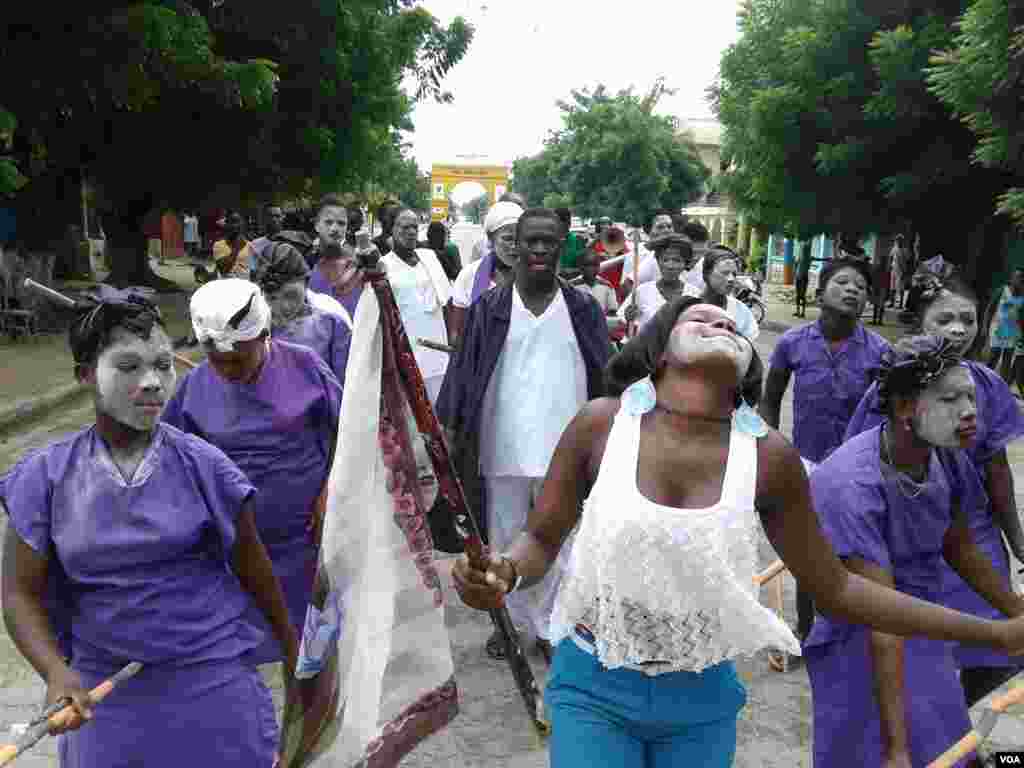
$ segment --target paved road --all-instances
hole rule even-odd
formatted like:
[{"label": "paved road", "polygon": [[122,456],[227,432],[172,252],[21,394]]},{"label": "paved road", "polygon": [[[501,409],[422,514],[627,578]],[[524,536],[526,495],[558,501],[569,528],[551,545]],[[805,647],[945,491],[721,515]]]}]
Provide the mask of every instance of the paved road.
[{"label": "paved road", "polygon": [[[449,585],[447,617],[460,690],[461,714],[449,728],[427,741],[401,763],[409,768],[476,768],[547,768],[547,753],[531,729],[506,665],[486,657],[482,647],[491,630],[486,615],[462,607]],[[740,718],[737,768],[806,768],[810,767],[811,705],[806,673],[802,668],[782,674],[771,671],[762,656],[737,664],[748,691],[748,703]],[[43,687],[0,628],[0,742],[12,723],[27,721],[43,699]],[[26,449],[41,445],[90,421],[91,405],[80,401],[47,421],[0,442],[0,470]],[[1006,748],[1024,745],[1024,712],[1016,717],[1001,717],[994,742]],[[23,766],[53,766],[56,762],[55,741],[49,740],[19,761]],[[781,576],[787,619],[793,622],[793,580],[787,575]],[[757,344],[766,359],[778,336],[765,331]],[[761,565],[769,564],[776,557],[762,537]],[[1014,467],[1019,489],[1024,487],[1024,453]],[[788,394],[783,409],[783,430],[788,433],[792,408]],[[542,680],[545,666],[539,656],[532,657],[534,670]],[[774,605],[775,586],[765,587],[762,599]]]}]

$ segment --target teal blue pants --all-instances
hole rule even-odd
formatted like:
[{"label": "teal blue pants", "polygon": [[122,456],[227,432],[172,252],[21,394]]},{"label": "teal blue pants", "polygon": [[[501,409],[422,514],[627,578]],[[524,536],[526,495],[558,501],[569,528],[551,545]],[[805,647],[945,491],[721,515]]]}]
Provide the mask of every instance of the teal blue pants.
[{"label": "teal blue pants", "polygon": [[679,768],[697,766],[704,768],[727,768],[732,765],[736,747],[736,718],[747,698],[731,662],[722,662],[700,673],[676,672],[652,676],[630,669],[606,670],[596,657],[577,646],[570,637],[558,644],[548,679],[545,700],[551,719],[550,768]]}]

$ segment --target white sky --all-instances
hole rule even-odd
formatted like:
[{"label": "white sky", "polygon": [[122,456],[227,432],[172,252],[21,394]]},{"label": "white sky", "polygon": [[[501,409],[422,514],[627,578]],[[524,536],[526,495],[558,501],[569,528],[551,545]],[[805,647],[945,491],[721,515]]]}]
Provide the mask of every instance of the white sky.
[{"label": "white sky", "polygon": [[518,157],[538,153],[548,132],[561,124],[556,100],[568,98],[572,89],[604,83],[612,92],[633,85],[636,92],[645,93],[659,76],[665,76],[668,87],[678,89],[676,95],[663,97],[658,111],[684,119],[713,117],[704,92],[714,79],[722,51],[737,38],[736,20],[737,0],[629,0],[617,3],[576,0],[423,0],[422,4],[445,24],[460,14],[476,26],[476,34],[468,52],[443,83],[456,97],[452,105],[424,102],[416,107],[413,117],[416,131],[406,137],[413,145],[413,154],[422,171],[429,172],[432,162],[510,163]]}]

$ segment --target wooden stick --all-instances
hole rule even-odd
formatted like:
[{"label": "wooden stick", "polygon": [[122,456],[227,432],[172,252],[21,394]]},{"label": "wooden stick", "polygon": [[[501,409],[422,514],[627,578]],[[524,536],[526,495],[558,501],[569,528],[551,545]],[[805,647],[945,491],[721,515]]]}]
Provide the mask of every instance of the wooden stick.
[{"label": "wooden stick", "polygon": [[1024,686],[1016,686],[1006,693],[996,697],[992,701],[990,707],[984,712],[977,725],[963,737],[933,762],[929,764],[928,768],[951,768],[959,760],[975,751],[995,727],[999,715],[1010,707],[1024,700]]},{"label": "wooden stick", "polygon": [[[634,241],[633,256],[633,277],[632,294],[633,306],[637,305],[636,297],[639,284],[639,260],[640,256],[639,249],[640,241],[639,230],[637,227],[634,231],[633,243]],[[640,327],[633,322],[627,328],[627,337],[633,337]]]},{"label": "wooden stick", "polygon": [[[66,725],[74,715],[71,705],[64,707],[54,714],[30,728],[15,744],[10,744],[0,747],[0,766],[6,765],[33,746],[53,729]],[[143,665],[137,662],[132,662],[110,678],[102,682],[89,692],[89,702],[93,705],[100,703],[118,685],[136,674],[142,669]]]},{"label": "wooden stick", "polygon": [[437,351],[444,352],[451,354],[455,353],[455,348],[449,345],[436,342],[421,338],[417,338],[417,344],[420,346]]},{"label": "wooden stick", "polygon": [[754,578],[755,585],[762,586],[776,577],[786,569],[785,563],[780,559],[777,560]]},{"label": "wooden stick", "polygon": [[[49,287],[35,281],[30,278],[26,278],[24,282],[24,287],[39,294],[53,302],[67,308],[73,309],[77,307],[78,303],[73,299]],[[198,367],[197,363],[177,353],[173,353],[174,359],[186,367],[192,369]]]}]

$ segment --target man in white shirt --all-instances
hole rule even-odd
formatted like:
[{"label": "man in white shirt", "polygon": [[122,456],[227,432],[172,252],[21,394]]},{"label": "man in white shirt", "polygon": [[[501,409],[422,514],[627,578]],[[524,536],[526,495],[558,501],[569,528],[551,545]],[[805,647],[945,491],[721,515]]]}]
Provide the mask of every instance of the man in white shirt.
[{"label": "man in white shirt", "polygon": [[[469,310],[464,337],[448,371],[438,405],[438,418],[448,429],[458,471],[473,511],[482,519],[492,551],[501,552],[523,531],[561,433],[585,402],[603,394],[603,370],[610,352],[606,322],[595,302],[556,278],[564,233],[563,224],[549,208],[524,211],[517,224],[517,250],[513,281],[482,296]],[[538,640],[542,650],[548,652],[549,621],[561,569],[553,568],[540,584],[510,596],[507,602],[513,620]],[[487,652],[496,658],[503,653],[498,633],[487,642]]]}]

